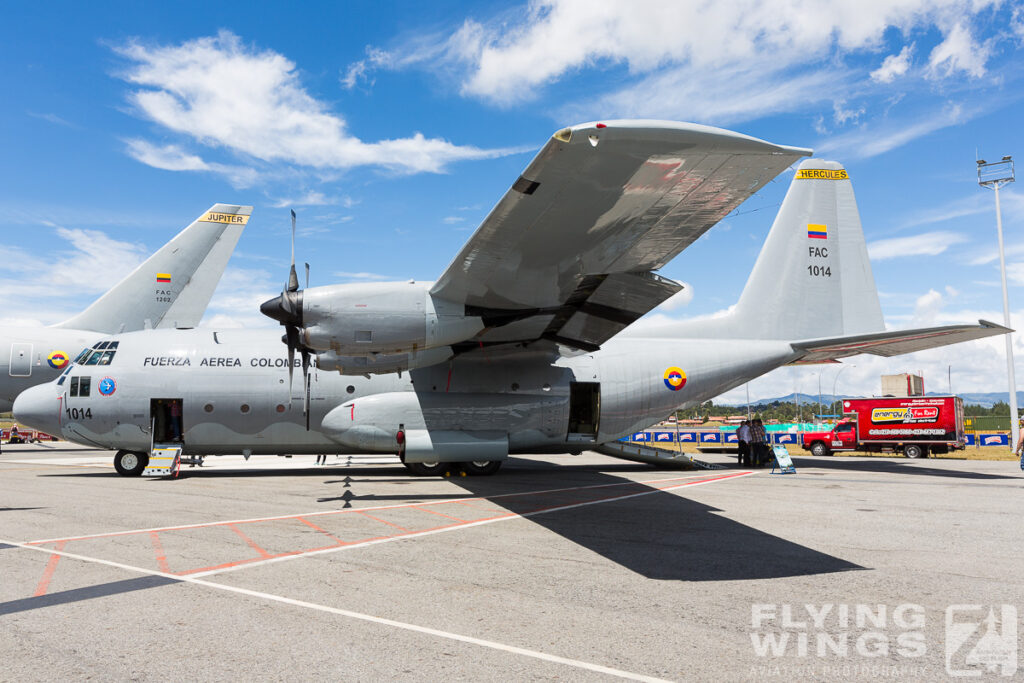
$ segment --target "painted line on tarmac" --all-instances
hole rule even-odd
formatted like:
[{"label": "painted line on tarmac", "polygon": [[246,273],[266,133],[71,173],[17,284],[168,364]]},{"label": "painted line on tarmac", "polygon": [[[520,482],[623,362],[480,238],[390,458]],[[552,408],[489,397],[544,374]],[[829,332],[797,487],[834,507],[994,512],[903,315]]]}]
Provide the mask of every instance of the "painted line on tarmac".
[{"label": "painted line on tarmac", "polygon": [[[112,537],[153,532],[175,531],[238,524],[244,524],[332,515],[415,507],[419,505],[437,505],[466,502],[499,500],[518,497],[636,485],[652,485],[701,478],[708,475],[702,474],[642,481],[638,480],[627,480],[619,482],[582,486],[546,489],[486,496],[466,496],[440,500],[429,503],[403,503],[386,505],[316,511],[304,513],[221,521],[136,529],[68,537],[61,537],[28,541],[29,545]],[[730,476],[736,476],[754,474],[749,471],[741,471]]]},{"label": "painted line on tarmac", "polygon": [[[0,603],[0,615],[13,612],[59,604],[75,600],[85,599],[174,583],[188,583],[283,604],[322,612],[481,647],[630,680],[665,683],[663,679],[569,658],[488,640],[315,603],[308,602],[268,593],[209,581],[194,577],[183,577],[107,560],[0,539],[0,543],[28,550],[53,554],[81,561],[99,564],[146,575],[143,579],[134,579],[64,592],[76,596],[69,600],[67,595],[58,594]],[[157,578],[166,580],[161,582],[153,582]]]},{"label": "painted line on tarmac", "polygon": [[481,520],[460,524],[449,525],[421,531],[416,531],[351,543],[339,546],[331,546],[305,551],[292,552],[260,560],[246,560],[192,573],[193,577],[204,577],[300,558],[328,554],[412,538],[418,538],[491,524],[504,521],[522,519],[530,517],[600,504],[620,501],[682,488],[708,484],[753,475],[755,472],[740,472],[721,476],[692,481],[606,498],[554,506],[522,513],[509,513]]}]

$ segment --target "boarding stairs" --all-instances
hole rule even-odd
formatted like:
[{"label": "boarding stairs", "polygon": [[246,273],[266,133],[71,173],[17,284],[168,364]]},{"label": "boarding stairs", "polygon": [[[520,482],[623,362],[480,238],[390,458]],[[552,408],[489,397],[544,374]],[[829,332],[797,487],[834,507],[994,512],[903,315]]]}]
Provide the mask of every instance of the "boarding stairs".
[{"label": "boarding stairs", "polygon": [[180,444],[154,444],[150,452],[147,466],[142,473],[142,477],[177,477],[182,461],[182,448]]}]

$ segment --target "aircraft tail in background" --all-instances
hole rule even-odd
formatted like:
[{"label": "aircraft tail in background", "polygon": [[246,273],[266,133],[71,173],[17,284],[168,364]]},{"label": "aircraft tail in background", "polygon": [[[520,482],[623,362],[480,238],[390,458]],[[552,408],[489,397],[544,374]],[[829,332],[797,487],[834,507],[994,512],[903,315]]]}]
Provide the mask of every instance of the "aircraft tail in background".
[{"label": "aircraft tail in background", "polygon": [[84,311],[53,327],[88,330],[104,333],[113,333],[151,328],[195,327],[202,317],[252,211],[252,207],[226,204],[215,204],[208,210]]}]

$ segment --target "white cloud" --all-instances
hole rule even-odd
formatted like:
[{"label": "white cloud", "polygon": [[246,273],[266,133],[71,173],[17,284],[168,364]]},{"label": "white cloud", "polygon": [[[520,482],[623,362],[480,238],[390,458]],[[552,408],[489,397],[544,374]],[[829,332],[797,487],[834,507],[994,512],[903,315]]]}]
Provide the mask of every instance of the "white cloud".
[{"label": "white cloud", "polygon": [[346,272],[335,272],[331,275],[341,278],[346,282],[359,281],[367,282],[374,281],[391,281],[399,279],[393,276],[379,274],[367,272]]},{"label": "white cloud", "polygon": [[57,323],[84,308],[89,302],[82,303],[82,297],[95,297],[105,292],[129,273],[147,257],[148,249],[141,244],[116,240],[102,231],[56,227],[52,230],[58,239],[53,249],[44,255],[15,248],[7,248],[4,259],[0,260],[0,289],[10,301],[16,301],[19,308],[28,311],[45,311],[45,324]]},{"label": "white cloud", "polygon": [[884,153],[904,145],[938,130],[963,123],[977,114],[976,110],[967,111],[958,103],[946,107],[941,111],[931,116],[920,117],[912,123],[905,125],[890,124],[876,128],[864,128],[827,139],[815,149],[818,154],[831,154],[840,153],[846,158],[870,158]]},{"label": "white cloud", "polygon": [[864,0],[858,3],[797,0],[737,0],[733,2],[638,0],[629,3],[586,0],[534,0],[525,6],[510,7],[488,20],[469,19],[445,36],[420,37],[387,52],[368,50],[368,58],[351,66],[343,81],[349,88],[376,68],[402,68],[415,65],[456,78],[462,94],[502,106],[528,101],[581,71],[597,70],[610,76],[591,84],[591,101],[564,109],[563,114],[584,111],[602,118],[635,116],[706,120],[725,123],[782,111],[805,111],[810,102],[840,98],[860,85],[887,82],[908,71],[913,44],[886,59],[872,74],[844,66],[845,56],[882,48],[889,35],[938,30],[945,47],[933,54],[935,78],[983,70],[990,51],[970,40],[971,21],[997,0]]},{"label": "white cloud", "polygon": [[328,199],[322,192],[316,191],[310,191],[300,197],[292,198],[284,198],[279,200],[272,205],[276,208],[286,208],[294,206],[316,206],[333,204],[338,203],[334,200]]},{"label": "white cloud", "polygon": [[[121,75],[123,79],[140,87],[130,93],[129,100],[143,116],[210,149],[225,149],[245,159],[273,163],[288,163],[320,170],[343,169],[370,164],[405,173],[442,171],[447,164],[463,160],[493,158],[510,152],[455,145],[447,140],[427,137],[418,132],[409,137],[366,143],[348,132],[346,121],[313,97],[302,87],[295,64],[276,52],[245,46],[239,37],[224,30],[215,37],[205,37],[170,46],[150,46],[134,41],[116,50],[134,63]],[[170,170],[219,170],[197,156],[172,145],[160,148],[140,140],[129,144],[134,157],[146,163]]]},{"label": "white cloud", "polygon": [[256,182],[258,175],[255,170],[241,166],[228,165],[217,163],[208,163],[198,156],[187,152],[177,145],[167,145],[160,147],[141,139],[126,140],[129,155],[138,161],[155,168],[172,171],[204,171],[222,174],[237,188],[248,188]]},{"label": "white cloud", "polygon": [[912,44],[903,47],[901,51],[896,55],[891,55],[887,56],[880,67],[870,73],[870,78],[876,82],[885,83],[891,83],[898,77],[904,75],[908,71],[910,64],[910,58],[916,45]]},{"label": "white cloud", "polygon": [[465,217],[461,216],[447,216],[442,219],[442,222],[449,225],[461,223],[465,221]]},{"label": "white cloud", "polygon": [[683,289],[681,290],[654,309],[656,312],[673,311],[688,306],[692,301],[694,297],[694,290],[691,284],[685,283],[679,283],[683,285]]},{"label": "white cloud", "polygon": [[879,240],[867,244],[869,256],[873,261],[912,256],[933,256],[945,252],[950,246],[968,241],[964,235],[946,231],[935,231],[912,236]]},{"label": "white cloud", "polygon": [[963,73],[978,79],[986,73],[985,65],[992,52],[992,46],[988,43],[978,45],[972,36],[969,28],[961,22],[956,24],[946,35],[944,40],[931,51],[929,58],[929,75],[933,78],[947,78]]}]

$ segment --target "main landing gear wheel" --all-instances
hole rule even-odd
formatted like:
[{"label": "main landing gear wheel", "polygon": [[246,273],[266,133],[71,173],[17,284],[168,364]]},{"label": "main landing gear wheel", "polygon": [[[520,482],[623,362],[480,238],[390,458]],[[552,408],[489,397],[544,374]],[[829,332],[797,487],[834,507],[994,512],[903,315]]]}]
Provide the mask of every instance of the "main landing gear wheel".
[{"label": "main landing gear wheel", "polygon": [[435,463],[403,463],[408,470],[415,476],[442,476],[448,469],[450,463],[433,462]]},{"label": "main landing gear wheel", "polygon": [[470,476],[487,476],[495,474],[501,467],[503,461],[473,461],[461,463],[461,467],[466,474]]},{"label": "main landing gear wheel", "polygon": [[914,444],[904,446],[904,455],[908,458],[916,459],[926,457],[926,451],[921,446]]},{"label": "main landing gear wheel", "polygon": [[119,450],[114,458],[114,466],[117,472],[123,476],[140,476],[148,463],[148,456],[144,454],[125,450]]},{"label": "main landing gear wheel", "polygon": [[827,446],[823,442],[818,441],[813,443],[810,450],[812,455],[819,457],[826,456],[830,454]]}]

